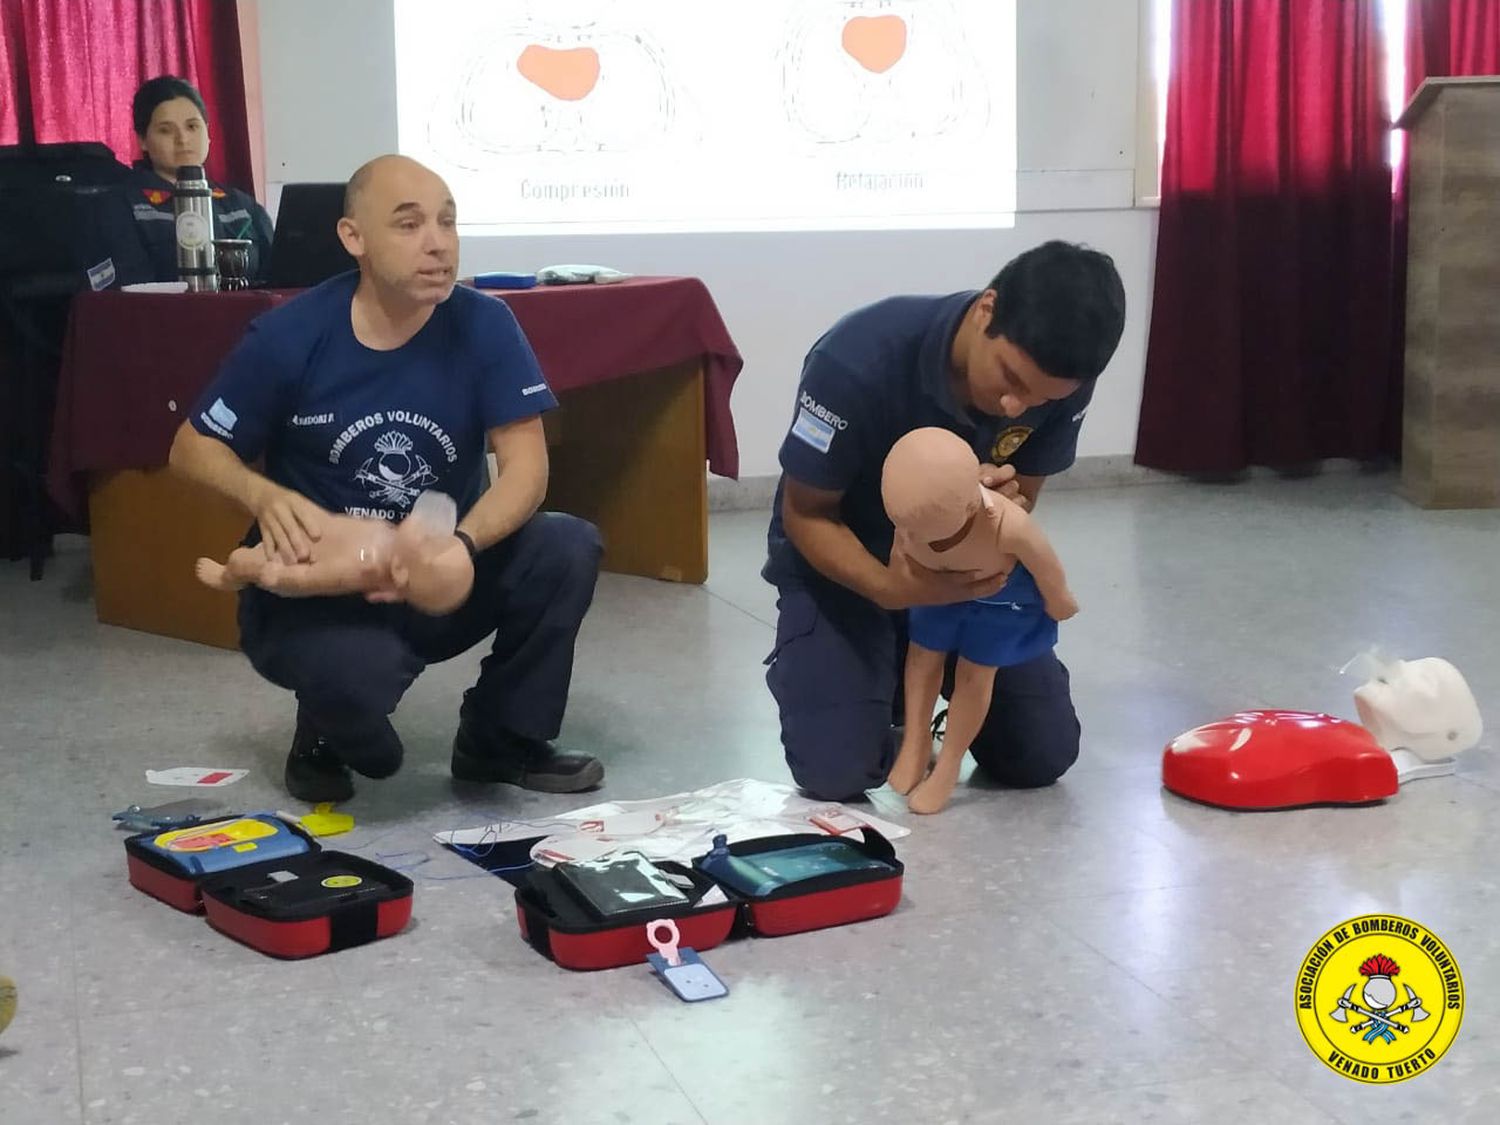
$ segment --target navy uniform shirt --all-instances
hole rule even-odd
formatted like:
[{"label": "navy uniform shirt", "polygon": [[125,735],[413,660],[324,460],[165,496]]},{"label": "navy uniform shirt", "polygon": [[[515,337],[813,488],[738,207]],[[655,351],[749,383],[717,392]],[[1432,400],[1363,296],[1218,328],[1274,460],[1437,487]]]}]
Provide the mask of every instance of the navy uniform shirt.
[{"label": "navy uniform shirt", "polygon": [[476,502],[484,485],[487,430],[538,413],[557,405],[529,345],[509,308],[502,301],[459,286],[406,345],[387,351],[372,350],[356,340],[351,323],[351,303],[359,275],[353,272],[337,276],[257,318],[193,409],[189,419],[199,433],[226,442],[244,462],[265,456],[265,475],[332,512],[400,521],[421,493],[431,489],[453,496],[462,515]]},{"label": "navy uniform shirt", "polygon": [[869,552],[887,564],[894,532],[881,500],[880,483],[884,460],[897,440],[912,429],[929,426],[945,428],[968,440],[981,462],[1012,465],[1019,475],[1044,476],[1061,472],[1074,462],[1078,435],[1094,386],[1089,380],[1068,397],[1031,408],[1016,419],[996,418],[958,404],[950,383],[951,350],[960,322],[979,292],[969,291],[940,297],[892,297],[846,315],[815,344],[805,360],[790,428],[779,453],[784,476],[777,492],[768,534],[768,559],[762,575],[778,588],[827,581],[801,556],[784,532],[781,509],[786,476],[818,489],[842,492],[841,517]]},{"label": "navy uniform shirt", "polygon": [[[174,185],[160,176],[143,161],[137,161],[122,186],[143,245],[150,260],[154,281],[178,281],[176,231],[173,204]],[[251,239],[248,276],[252,280],[263,280],[269,260],[273,230],[268,214],[250,195],[237,189],[211,184],[215,239]]]}]

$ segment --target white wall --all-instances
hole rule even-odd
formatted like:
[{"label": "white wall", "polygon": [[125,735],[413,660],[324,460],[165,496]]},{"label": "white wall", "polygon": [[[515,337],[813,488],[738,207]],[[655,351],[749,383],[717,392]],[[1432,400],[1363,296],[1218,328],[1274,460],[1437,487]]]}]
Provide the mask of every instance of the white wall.
[{"label": "white wall", "polygon": [[[1079,448],[1082,456],[1118,456],[1132,453],[1141,391],[1154,259],[1155,211],[1134,208],[1139,30],[1137,4],[1121,0],[1018,0],[1018,100],[1019,212],[1014,229],[981,231],[465,238],[463,272],[534,268],[561,261],[598,262],[637,273],[695,275],[707,283],[746,361],[732,401],[741,449],[741,476],[773,475],[803,355],[810,344],[839,316],[863,303],[898,292],[945,292],[983,285],[1009,257],[1049,237],[1082,241],[1113,255],[1124,280],[1129,308],[1126,332],[1113,362],[1101,378]],[[396,149],[394,22],[391,0],[259,0],[267,169],[269,181],[341,180],[369,156]],[[441,0],[432,0],[433,18],[441,18]]]}]

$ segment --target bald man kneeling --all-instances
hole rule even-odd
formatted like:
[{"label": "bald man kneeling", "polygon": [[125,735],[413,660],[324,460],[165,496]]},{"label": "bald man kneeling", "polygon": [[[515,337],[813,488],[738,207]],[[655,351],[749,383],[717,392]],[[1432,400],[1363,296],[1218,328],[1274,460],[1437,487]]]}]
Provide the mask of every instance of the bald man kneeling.
[{"label": "bald man kneeling", "polygon": [[[455,284],[459,250],[455,203],[444,180],[412,159],[385,155],[362,166],[349,181],[338,234],[359,270],[332,279],[257,319],[180,428],[170,454],[173,467],[242,505],[255,521],[245,541],[288,563],[311,560],[329,512],[400,521],[425,490],[452,495],[460,513],[456,536],[468,550],[475,575],[468,602],[446,617],[424,617],[388,591],[362,597],[291,599],[248,587],[239,594],[241,646],[261,676],[297,694],[297,721],[284,779],[291,795],[309,802],[345,800],[353,794],[351,770],[376,779],[397,771],[404,749],[388,717],[425,665],[454,657],[494,634],[477,683],[464,694],[452,755],[452,775],[464,781],[505,782],[540,791],[571,792],[597,787],[604,772],[596,758],[555,748],[569,690],[576,635],[593,596],[601,548],[596,528],[571,516],[538,512],[549,476],[540,412],[557,405],[527,341],[505,303]],[[499,479],[487,490],[486,450],[497,457]],[[264,474],[247,467],[264,457]]]}]

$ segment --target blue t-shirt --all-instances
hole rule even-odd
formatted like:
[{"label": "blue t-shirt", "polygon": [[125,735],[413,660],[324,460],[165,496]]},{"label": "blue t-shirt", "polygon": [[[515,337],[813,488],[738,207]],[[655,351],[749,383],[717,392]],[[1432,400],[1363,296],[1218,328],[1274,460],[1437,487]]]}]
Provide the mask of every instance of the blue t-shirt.
[{"label": "blue t-shirt", "polygon": [[453,496],[462,515],[479,498],[485,479],[486,432],[491,428],[538,414],[557,405],[529,345],[509,308],[499,300],[459,286],[409,342],[388,352],[370,349],[354,338],[350,309],[359,274],[349,273],[331,279],[256,319],[194,408],[190,420],[199,433],[225,441],[247,463],[264,455],[266,476],[336,513],[401,520],[421,492],[435,490]]},{"label": "blue t-shirt", "polygon": [[[881,500],[880,481],[885,458],[897,440],[912,429],[934,425],[952,431],[970,443],[982,463],[1012,464],[1019,475],[1045,476],[1061,472],[1074,462],[1078,434],[1094,388],[1091,379],[1068,397],[1031,408],[1017,418],[994,417],[957,404],[950,383],[951,348],[963,316],[980,293],[969,291],[940,297],[910,296],[888,298],[843,317],[814,345],[805,360],[790,428],[779,453],[784,476],[778,487],[768,533],[768,559],[762,575],[779,588],[827,581],[803,558],[785,534],[781,518],[782,492],[787,475],[818,490],[842,491],[841,518],[869,552],[888,563],[894,531]],[[1011,585],[1034,582],[1017,566]]]}]

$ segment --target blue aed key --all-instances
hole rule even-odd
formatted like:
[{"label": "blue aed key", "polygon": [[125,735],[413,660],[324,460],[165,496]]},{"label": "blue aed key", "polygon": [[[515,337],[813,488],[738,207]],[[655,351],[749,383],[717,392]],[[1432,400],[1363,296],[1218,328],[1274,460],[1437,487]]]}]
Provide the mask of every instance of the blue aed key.
[{"label": "blue aed key", "polygon": [[657,952],[647,955],[647,960],[653,970],[681,1000],[692,1002],[728,996],[728,988],[690,947],[679,947],[680,932],[672,919],[660,919],[647,924],[647,939]]}]

